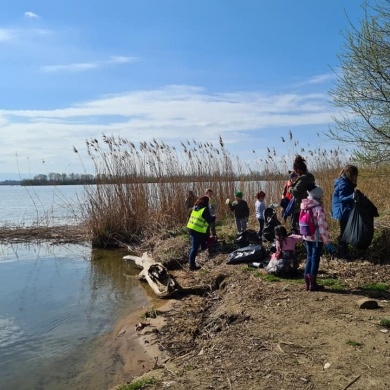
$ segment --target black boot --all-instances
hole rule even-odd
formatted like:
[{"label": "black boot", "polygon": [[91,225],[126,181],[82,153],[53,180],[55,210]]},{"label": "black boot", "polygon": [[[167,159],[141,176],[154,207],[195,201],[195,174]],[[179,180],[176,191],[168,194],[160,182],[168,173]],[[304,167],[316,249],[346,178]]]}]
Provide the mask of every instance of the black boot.
[{"label": "black boot", "polygon": [[339,243],[338,247],[338,251],[337,256],[339,259],[343,259],[347,260],[349,259],[348,252],[347,244],[342,242],[343,243]]},{"label": "black boot", "polygon": [[310,285],[310,291],[320,291],[324,289],[324,286],[320,285],[318,285],[316,281],[317,277],[316,275],[309,275]]}]

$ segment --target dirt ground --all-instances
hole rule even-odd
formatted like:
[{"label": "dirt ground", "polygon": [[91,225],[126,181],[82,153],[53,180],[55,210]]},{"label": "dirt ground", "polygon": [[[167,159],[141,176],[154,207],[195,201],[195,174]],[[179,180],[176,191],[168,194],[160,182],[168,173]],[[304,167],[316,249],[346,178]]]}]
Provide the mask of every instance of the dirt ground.
[{"label": "dirt ground", "polygon": [[[201,270],[192,273],[183,262],[188,258],[189,242],[166,237],[161,241],[157,240],[145,248],[157,260],[175,267],[169,271],[182,287],[203,286],[203,293],[180,295],[167,299],[154,301],[149,309],[157,314],[156,318],[140,319],[140,313],[133,313],[119,323],[111,335],[107,335],[105,356],[113,356],[119,383],[153,378],[156,384],[149,384],[147,389],[269,389],[342,390],[373,389],[378,390],[390,388],[390,329],[382,324],[385,319],[390,320],[390,265],[375,265],[362,260],[347,261],[322,257],[318,281],[326,287],[320,292],[305,292],[302,275],[303,259],[300,266],[300,275],[293,279],[269,278],[258,269],[249,267],[245,264],[226,265],[227,251],[198,255],[197,260],[202,266]],[[44,238],[60,242],[75,242],[86,240],[85,229],[64,228],[47,229]],[[17,236],[14,230],[1,230],[0,241],[42,239],[42,229],[22,229]],[[368,298],[379,304],[376,309],[359,308],[358,300]]]},{"label": "dirt ground", "polygon": [[[158,346],[160,355],[154,359],[154,367],[139,378],[153,378],[158,382],[147,387],[151,389],[279,389],[390,389],[390,330],[379,323],[385,319],[390,319],[390,265],[377,266],[361,260],[349,262],[343,260],[322,258],[319,275],[319,283],[328,284],[321,292],[306,292],[304,288],[302,276],[292,279],[268,278],[258,269],[251,268],[244,264],[227,265],[227,254],[220,253],[210,257],[205,253],[198,256],[197,260],[203,265],[200,271],[192,272],[185,268],[171,271],[181,286],[202,285],[207,286],[205,294],[180,296],[168,300],[169,306],[161,309],[165,324],[151,331],[149,325],[139,332],[139,340],[146,350]],[[358,300],[368,298],[378,303],[378,309],[363,309],[358,306]],[[140,338],[149,334],[147,341]]]}]

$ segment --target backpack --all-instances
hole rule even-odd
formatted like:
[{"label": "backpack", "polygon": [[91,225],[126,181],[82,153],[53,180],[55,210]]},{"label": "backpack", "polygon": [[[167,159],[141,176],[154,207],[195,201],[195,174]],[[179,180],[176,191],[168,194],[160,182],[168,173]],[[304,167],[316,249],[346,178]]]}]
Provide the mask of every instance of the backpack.
[{"label": "backpack", "polygon": [[307,209],[301,209],[299,217],[299,221],[300,234],[306,236],[311,236],[315,234],[316,232],[317,227],[314,222],[313,211],[312,209],[314,206]]}]

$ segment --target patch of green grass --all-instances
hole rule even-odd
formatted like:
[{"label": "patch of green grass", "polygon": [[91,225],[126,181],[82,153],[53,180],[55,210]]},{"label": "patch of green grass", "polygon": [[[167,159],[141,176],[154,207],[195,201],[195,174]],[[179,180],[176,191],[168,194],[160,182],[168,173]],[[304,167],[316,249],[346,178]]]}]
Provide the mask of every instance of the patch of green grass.
[{"label": "patch of green grass", "polygon": [[270,282],[278,282],[283,280],[284,279],[271,274],[265,274],[258,271],[254,274],[254,275]]},{"label": "patch of green grass", "polygon": [[390,328],[390,318],[383,318],[382,320],[381,318],[380,324],[381,326],[386,328]]},{"label": "patch of green grass", "polygon": [[355,347],[361,347],[365,344],[352,340],[349,340],[345,343],[348,345]]},{"label": "patch of green grass", "polygon": [[210,270],[208,270],[203,268],[198,272],[202,275],[206,275],[210,273]]},{"label": "patch of green grass", "polygon": [[150,385],[153,385],[157,383],[157,380],[153,377],[151,378],[150,378],[139,380],[131,384],[123,385],[116,388],[116,390],[140,390],[145,388]]},{"label": "patch of green grass", "polygon": [[322,279],[318,279],[319,284],[326,286],[333,290],[345,290],[346,288],[346,287],[345,283],[338,279],[330,278],[320,278]]},{"label": "patch of green grass", "polygon": [[387,292],[389,288],[389,286],[388,284],[379,282],[375,282],[375,283],[366,284],[361,288],[362,290],[380,292]]},{"label": "patch of green grass", "polygon": [[155,318],[162,313],[158,310],[152,307],[150,307],[143,313],[140,316],[141,319],[154,318]]}]

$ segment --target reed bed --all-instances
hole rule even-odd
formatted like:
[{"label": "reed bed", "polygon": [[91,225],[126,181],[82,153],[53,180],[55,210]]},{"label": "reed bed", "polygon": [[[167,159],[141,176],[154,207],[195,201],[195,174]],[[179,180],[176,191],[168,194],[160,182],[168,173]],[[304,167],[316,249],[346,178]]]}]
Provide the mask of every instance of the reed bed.
[{"label": "reed bed", "polygon": [[[103,247],[117,243],[139,242],[160,232],[174,232],[186,225],[187,211],[183,204],[188,192],[192,190],[200,197],[208,187],[212,188],[218,205],[217,216],[218,225],[223,225],[232,221],[231,213],[225,203],[226,198],[234,199],[234,191],[240,188],[252,211],[249,227],[257,229],[257,222],[254,216],[254,205],[256,193],[261,190],[266,192],[266,203],[280,203],[284,184],[291,169],[296,154],[300,154],[306,159],[309,170],[315,175],[317,183],[324,188],[324,206],[326,211],[330,212],[333,181],[337,178],[342,167],[348,162],[359,166],[359,189],[369,197],[382,212],[388,213],[388,207],[385,195],[389,168],[361,166],[351,158],[352,153],[338,148],[329,150],[318,148],[302,147],[290,131],[281,141],[289,143],[288,153],[278,156],[277,147],[266,147],[266,157],[259,159],[251,158],[251,162],[243,162],[227,150],[222,139],[215,145],[209,142],[202,143],[194,140],[182,142],[180,149],[154,139],[149,142],[141,142],[138,147],[130,140],[120,137],[102,135],[102,140],[92,139],[86,141],[88,154],[94,165],[97,184],[84,186],[87,200],[82,207],[83,217],[87,222],[95,246]],[[329,218],[331,230],[337,229],[337,225]]]}]

